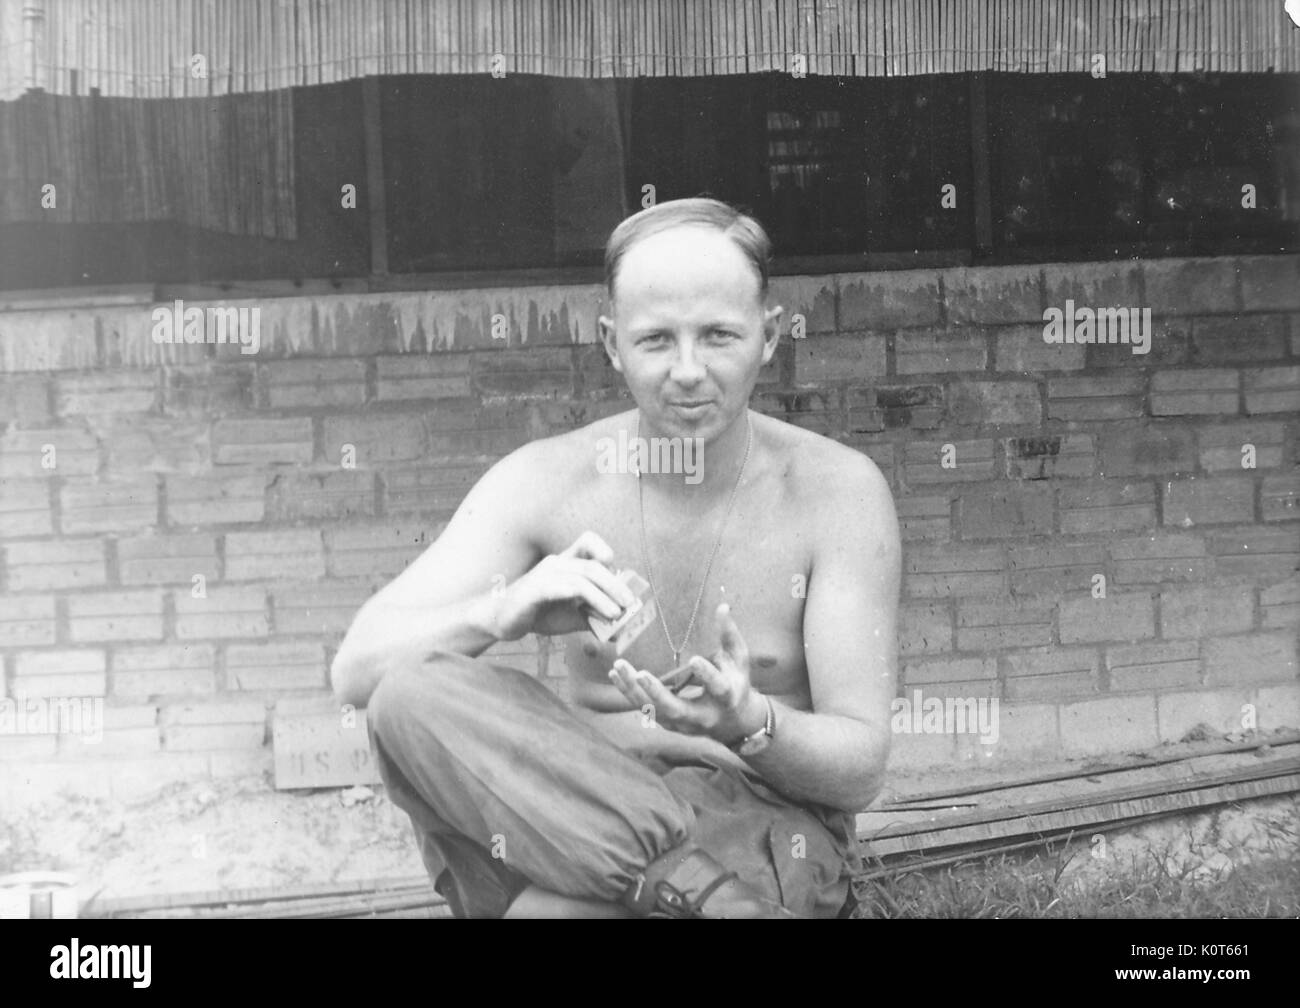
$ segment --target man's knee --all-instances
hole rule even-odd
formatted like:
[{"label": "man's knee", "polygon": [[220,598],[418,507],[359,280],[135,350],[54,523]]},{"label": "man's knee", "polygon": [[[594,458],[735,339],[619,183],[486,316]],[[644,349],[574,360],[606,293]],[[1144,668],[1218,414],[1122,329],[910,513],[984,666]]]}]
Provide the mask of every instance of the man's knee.
[{"label": "man's knee", "polygon": [[395,741],[405,736],[414,724],[424,731],[436,730],[439,723],[460,721],[478,711],[490,710],[495,696],[498,700],[503,678],[517,676],[528,678],[524,673],[458,654],[435,651],[421,662],[389,670],[373,693],[367,708],[370,728],[381,739]]}]

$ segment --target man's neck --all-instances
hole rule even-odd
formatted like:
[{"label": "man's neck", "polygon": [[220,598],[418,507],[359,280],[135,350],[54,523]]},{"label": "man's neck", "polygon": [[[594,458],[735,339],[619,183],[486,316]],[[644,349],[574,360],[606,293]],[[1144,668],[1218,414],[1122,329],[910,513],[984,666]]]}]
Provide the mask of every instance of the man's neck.
[{"label": "man's neck", "polygon": [[[752,421],[747,408],[731,425],[717,436],[698,446],[692,459],[695,468],[693,473],[667,472],[642,473],[641,478],[647,491],[675,503],[710,506],[715,501],[727,499],[735,486],[745,459]],[[644,417],[639,418],[639,436],[649,443],[653,437],[666,437],[644,424]]]}]

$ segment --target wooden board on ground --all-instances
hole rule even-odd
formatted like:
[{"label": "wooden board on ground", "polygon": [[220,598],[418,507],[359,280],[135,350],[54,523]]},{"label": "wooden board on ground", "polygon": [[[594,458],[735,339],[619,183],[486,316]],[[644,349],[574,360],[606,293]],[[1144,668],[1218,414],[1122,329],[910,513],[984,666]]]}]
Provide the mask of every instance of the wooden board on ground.
[{"label": "wooden board on ground", "polygon": [[276,704],[273,722],[273,752],[276,790],[378,784],[381,777],[367,735],[364,711],[343,711],[331,700],[315,701],[309,704],[282,700]]}]

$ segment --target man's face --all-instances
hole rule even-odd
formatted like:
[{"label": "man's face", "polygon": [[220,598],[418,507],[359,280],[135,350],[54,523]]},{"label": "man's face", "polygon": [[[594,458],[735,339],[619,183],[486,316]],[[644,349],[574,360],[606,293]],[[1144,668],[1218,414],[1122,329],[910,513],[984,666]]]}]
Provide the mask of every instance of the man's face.
[{"label": "man's face", "polygon": [[780,306],[764,311],[757,270],[730,238],[713,228],[685,225],[644,238],[625,251],[617,273],[612,318],[601,318],[602,338],[613,365],[625,378],[632,396],[657,431],[672,436],[713,438],[744,412],[761,367],[772,358],[779,336]]}]

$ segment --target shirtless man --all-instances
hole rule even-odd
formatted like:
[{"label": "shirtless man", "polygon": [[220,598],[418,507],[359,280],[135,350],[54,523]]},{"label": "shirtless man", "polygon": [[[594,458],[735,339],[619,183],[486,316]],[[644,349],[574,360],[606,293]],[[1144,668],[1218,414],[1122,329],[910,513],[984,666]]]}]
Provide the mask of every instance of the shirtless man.
[{"label": "shirtless man", "polygon": [[[889,709],[895,694],[899,535],[888,483],[866,455],[747,408],[761,368],[776,352],[782,308],[767,306],[768,239],[757,222],[714,200],[692,199],[660,204],[624,220],[611,237],[605,258],[611,315],[600,320],[603,345],[637,407],[563,435],[531,442],[497,463],[470,492],[438,541],[361,608],[332,665],[332,683],[341,702],[369,706],[369,727],[389,793],[412,817],[427,865],[458,915],[835,916],[843,907],[857,853],[852,819],[880,790],[889,747]],[[529,634],[566,635],[571,706],[525,674],[478,658],[489,646]],[[597,462],[603,447],[642,438],[702,439],[699,473],[611,472]],[[652,584],[659,615],[620,657],[588,629],[591,613],[615,619],[636,600],[614,571],[631,568]]]}]

